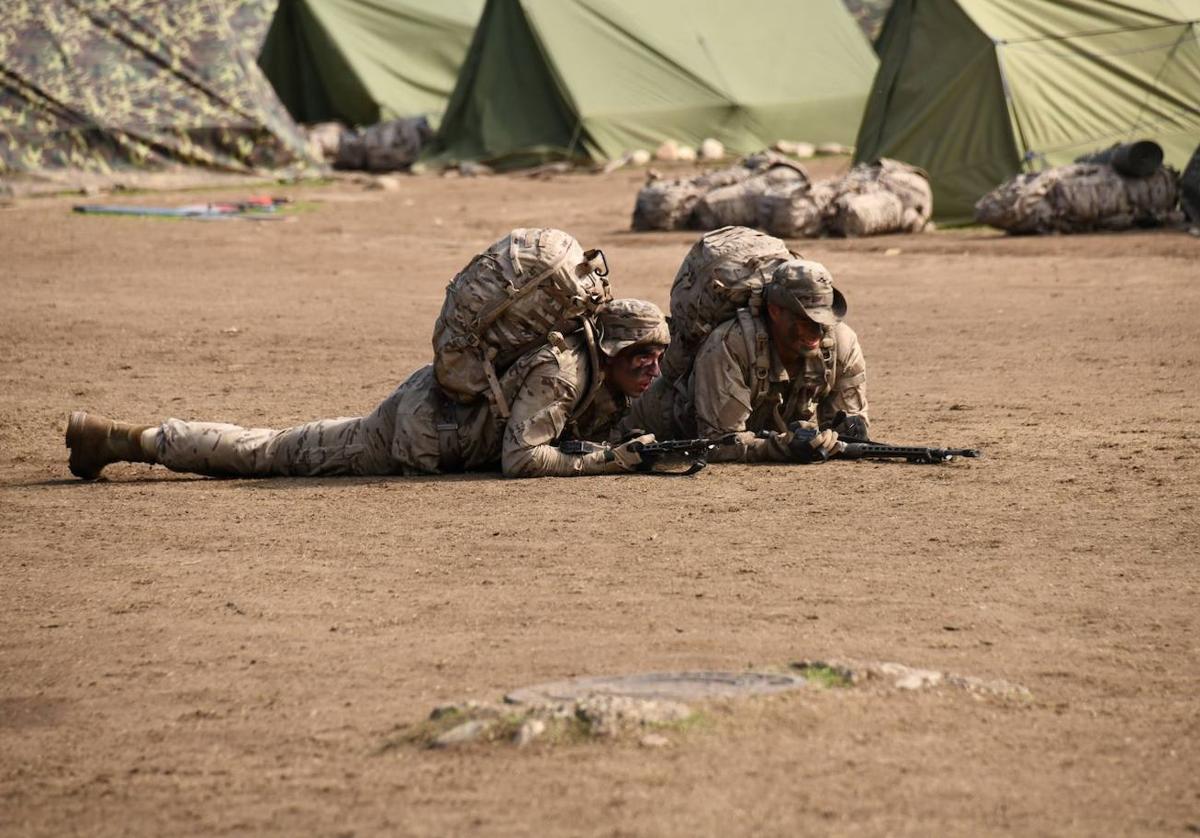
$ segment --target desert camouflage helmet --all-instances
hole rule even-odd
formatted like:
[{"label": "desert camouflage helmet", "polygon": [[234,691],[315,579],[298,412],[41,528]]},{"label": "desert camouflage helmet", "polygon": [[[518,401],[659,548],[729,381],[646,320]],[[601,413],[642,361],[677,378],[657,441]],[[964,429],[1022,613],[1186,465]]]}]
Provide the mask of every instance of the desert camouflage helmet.
[{"label": "desert camouflage helmet", "polygon": [[827,326],[833,326],[842,320],[847,310],[846,298],[833,286],[830,272],[821,264],[811,260],[793,259],[778,266],[765,290],[766,301],[799,314],[803,314],[815,322]]},{"label": "desert camouflage helmet", "polygon": [[671,339],[665,316],[656,305],[642,300],[626,298],[614,300],[600,307],[596,318],[599,329],[599,346],[604,353],[611,357],[631,346],[653,345],[666,346]]}]

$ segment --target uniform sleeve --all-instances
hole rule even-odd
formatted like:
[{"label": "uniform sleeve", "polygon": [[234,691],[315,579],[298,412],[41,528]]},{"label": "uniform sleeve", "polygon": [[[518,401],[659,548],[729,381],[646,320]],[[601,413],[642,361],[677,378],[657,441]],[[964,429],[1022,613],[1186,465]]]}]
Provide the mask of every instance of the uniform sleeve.
[{"label": "uniform sleeve", "polygon": [[735,434],[733,443],[719,446],[711,452],[710,462],[791,462],[786,435],[773,433],[762,437],[747,431],[747,421],[752,413],[750,380],[752,359],[747,358],[741,332],[736,329],[729,331],[714,332],[706,341],[697,356],[693,370],[694,402],[698,434],[703,438],[712,439]]},{"label": "uniform sleeve", "polygon": [[534,367],[525,379],[511,405],[511,413],[505,428],[502,450],[502,470],[506,477],[566,476],[621,471],[620,466],[606,458],[604,451],[578,455],[564,454],[554,444],[561,435],[579,396],[576,386],[565,378],[557,362],[548,362]]},{"label": "uniform sleeve", "polygon": [[818,416],[822,425],[832,422],[837,413],[843,411],[848,415],[860,415],[869,424],[866,384],[866,363],[860,344],[854,331],[844,324],[840,324],[837,339],[836,377],[832,390],[818,406]]},{"label": "uniform sleeve", "polygon": [[712,438],[746,430],[746,423],[752,412],[749,362],[729,346],[732,340],[740,340],[741,335],[722,331],[711,334],[697,354],[693,368],[693,399],[698,435],[704,438]]},{"label": "uniform sleeve", "polygon": [[790,453],[789,444],[790,435],[770,432],[760,436],[752,432],[742,432],[734,436],[711,451],[708,460],[713,463],[728,462],[756,463],[763,462],[795,462],[795,457]]}]

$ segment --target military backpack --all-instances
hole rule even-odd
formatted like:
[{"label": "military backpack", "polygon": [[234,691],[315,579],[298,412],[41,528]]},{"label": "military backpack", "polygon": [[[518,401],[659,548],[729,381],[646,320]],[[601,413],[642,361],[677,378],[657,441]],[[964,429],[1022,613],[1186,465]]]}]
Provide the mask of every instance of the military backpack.
[{"label": "military backpack", "polygon": [[729,226],[707,232],[689,251],[675,276],[670,295],[671,342],[662,360],[663,375],[672,381],[688,375],[700,345],[716,326],[734,317],[739,309],[747,307],[756,315],[761,305],[762,289],[779,265],[794,257],[783,241],[747,227]]},{"label": "military backpack", "polygon": [[507,418],[510,409],[498,376],[519,357],[547,342],[552,333],[567,333],[583,327],[591,334],[590,318],[600,306],[611,300],[607,265],[600,250],[585,251],[571,235],[553,228],[517,228],[474,258],[450,283],[433,333],[434,371],[438,384],[448,397],[462,404],[489,397],[500,416]]}]

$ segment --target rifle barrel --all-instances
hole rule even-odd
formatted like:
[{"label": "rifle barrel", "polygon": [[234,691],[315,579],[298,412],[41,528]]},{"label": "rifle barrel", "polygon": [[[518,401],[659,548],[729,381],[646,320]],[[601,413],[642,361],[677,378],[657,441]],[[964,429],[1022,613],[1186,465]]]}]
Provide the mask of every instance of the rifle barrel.
[{"label": "rifle barrel", "polygon": [[845,459],[884,458],[905,459],[916,462],[940,462],[952,459],[953,457],[976,458],[980,456],[979,449],[949,449],[915,446],[897,446],[869,443],[845,443],[839,455]]}]

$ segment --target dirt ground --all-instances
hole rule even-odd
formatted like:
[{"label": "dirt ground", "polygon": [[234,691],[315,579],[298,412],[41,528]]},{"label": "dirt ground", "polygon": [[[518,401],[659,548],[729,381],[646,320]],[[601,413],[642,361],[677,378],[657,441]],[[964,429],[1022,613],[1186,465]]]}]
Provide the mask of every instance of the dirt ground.
[{"label": "dirt ground", "polygon": [[[710,468],[693,478],[626,477],[508,481],[498,478],[209,480],[140,465],[110,467],[107,480],[87,485],[69,477],[62,431],[72,408],[145,423],[171,416],[274,426],[369,410],[430,354],[429,337],[445,284],[472,254],[515,225],[559,225],[608,253],[616,293],[666,304],[670,281],[695,233],[628,233],[637,172],[604,177],[403,178],[396,193],[344,185],[274,189],[306,203],[290,223],[212,223],[72,215],[70,198],[28,199],[0,212],[0,825],[3,835],[277,834],[281,835],[1182,834],[1200,832],[1200,657],[1197,554],[1200,531],[1200,241],[1180,232],[1013,239],[978,230],[797,245],[832,269],[868,358],[874,435],[890,442],[981,446],[987,458],[935,467],[879,463]],[[934,668],[1025,685],[1033,698],[1014,702],[947,690],[902,692],[814,689],[714,708],[707,723],[650,750],[633,741],[432,750],[381,747],[399,726],[421,721],[434,706],[570,676],[692,668],[757,668],[838,656]],[[135,195],[140,204],[174,204],[228,192]]]}]

